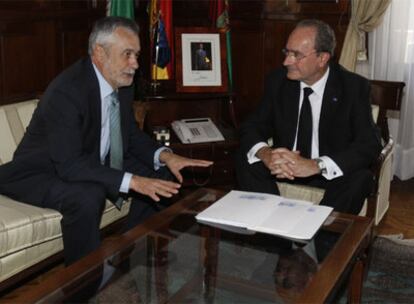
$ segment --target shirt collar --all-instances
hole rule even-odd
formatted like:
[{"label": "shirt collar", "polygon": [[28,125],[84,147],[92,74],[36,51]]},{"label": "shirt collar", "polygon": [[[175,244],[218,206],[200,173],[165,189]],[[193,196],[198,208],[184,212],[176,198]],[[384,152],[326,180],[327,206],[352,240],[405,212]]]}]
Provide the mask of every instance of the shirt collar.
[{"label": "shirt collar", "polygon": [[101,100],[104,100],[104,98],[111,94],[114,90],[112,87],[106,80],[96,66],[92,63],[98,80],[100,91]]},{"label": "shirt collar", "polygon": [[300,87],[302,91],[303,89],[304,88],[308,87],[312,88],[313,92],[322,98],[325,88],[329,74],[330,70],[329,65],[328,68],[322,78],[320,79],[311,86],[308,85],[303,82],[300,82]]}]

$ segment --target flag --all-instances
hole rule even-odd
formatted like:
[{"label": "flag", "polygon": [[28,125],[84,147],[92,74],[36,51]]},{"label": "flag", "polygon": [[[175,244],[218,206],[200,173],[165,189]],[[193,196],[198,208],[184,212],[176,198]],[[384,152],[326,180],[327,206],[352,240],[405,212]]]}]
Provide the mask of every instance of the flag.
[{"label": "flag", "polygon": [[107,15],[110,16],[116,16],[128,18],[133,20],[135,19],[134,14],[134,0],[108,0]]},{"label": "flag", "polygon": [[224,30],[226,34],[226,41],[227,59],[227,63],[229,83],[229,87],[231,92],[233,85],[232,65],[231,46],[231,38],[229,16],[228,12],[229,8],[229,4],[228,0],[210,0],[210,19],[212,22],[212,26]]},{"label": "flag", "polygon": [[172,0],[150,0],[148,13],[150,20],[150,37],[152,53],[151,68],[151,76],[153,80],[162,79],[171,79],[173,75],[174,57],[172,45],[173,38],[172,17]]}]

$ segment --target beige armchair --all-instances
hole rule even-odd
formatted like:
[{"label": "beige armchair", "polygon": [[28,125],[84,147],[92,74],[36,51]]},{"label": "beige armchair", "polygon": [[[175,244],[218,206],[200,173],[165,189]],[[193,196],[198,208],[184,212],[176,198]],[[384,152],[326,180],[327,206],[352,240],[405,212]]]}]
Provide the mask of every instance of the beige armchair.
[{"label": "beige armchair", "polygon": [[[371,80],[371,101],[374,120],[380,128],[383,142],[383,150],[372,168],[375,182],[371,194],[367,199],[359,215],[365,215],[375,219],[375,224],[378,225],[388,209],[389,205],[389,198],[390,184],[392,177],[392,167],[394,142],[389,133],[387,118],[387,110],[399,110],[401,105],[402,92],[405,85],[403,82],[379,81]],[[277,182],[279,189],[282,196],[298,199],[308,200],[317,204],[320,202],[324,194],[324,190],[307,186],[292,185],[287,183],[283,183]]]}]

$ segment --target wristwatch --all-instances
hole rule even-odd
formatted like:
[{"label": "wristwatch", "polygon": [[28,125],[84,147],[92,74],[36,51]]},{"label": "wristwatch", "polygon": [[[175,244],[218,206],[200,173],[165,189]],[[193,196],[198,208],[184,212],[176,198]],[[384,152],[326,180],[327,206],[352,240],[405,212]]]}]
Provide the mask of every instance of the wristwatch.
[{"label": "wristwatch", "polygon": [[319,168],[321,174],[326,174],[327,172],[326,164],[325,163],[322,159],[318,158],[315,159],[315,160]]}]

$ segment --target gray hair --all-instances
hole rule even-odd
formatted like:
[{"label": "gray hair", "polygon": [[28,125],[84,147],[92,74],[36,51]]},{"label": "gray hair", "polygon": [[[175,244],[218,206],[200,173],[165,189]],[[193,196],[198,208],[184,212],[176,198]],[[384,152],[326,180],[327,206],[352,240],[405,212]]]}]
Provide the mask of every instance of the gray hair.
[{"label": "gray hair", "polygon": [[126,18],[120,17],[114,17],[110,16],[112,17],[107,17],[100,19],[96,21],[92,30],[89,37],[88,52],[92,56],[93,48],[96,44],[106,45],[111,42],[113,33],[117,28],[121,27],[126,29],[130,31],[135,34],[139,38],[139,26],[132,20]]},{"label": "gray hair", "polygon": [[314,19],[307,19],[299,22],[296,26],[296,28],[312,27],[316,29],[315,46],[315,50],[318,52],[328,52],[332,56],[334,55],[334,51],[336,46],[336,41],[335,34],[332,28],[326,23],[320,20]]}]

